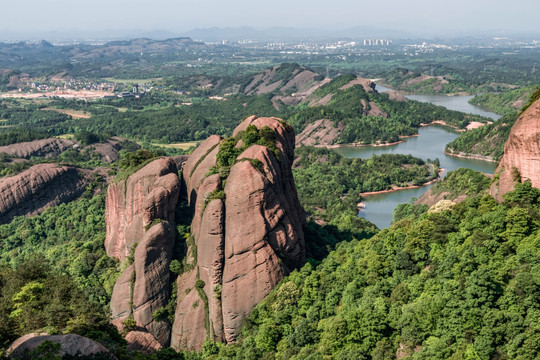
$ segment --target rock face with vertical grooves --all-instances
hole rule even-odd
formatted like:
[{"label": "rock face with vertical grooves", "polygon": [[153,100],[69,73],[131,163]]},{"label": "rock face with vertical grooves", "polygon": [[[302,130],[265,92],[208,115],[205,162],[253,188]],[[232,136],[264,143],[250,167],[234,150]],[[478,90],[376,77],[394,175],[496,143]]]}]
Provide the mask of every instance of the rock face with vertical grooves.
[{"label": "rock face with vertical grooves", "polygon": [[499,178],[491,188],[491,193],[497,200],[501,201],[504,194],[513,190],[518,181],[530,180],[533,187],[540,188],[540,100],[537,100],[524,111],[513,126],[508,139],[505,145],[504,154],[495,173]]},{"label": "rock face with vertical grooves", "polygon": [[246,119],[235,130],[233,135],[237,136],[251,124],[259,129],[266,127],[272,129],[275,135],[275,145],[278,156],[266,146],[253,145],[244,150],[237,158],[225,180],[219,174],[209,175],[212,166],[216,164],[221,139],[217,137],[208,138],[190,157],[184,167],[183,175],[194,216],[191,229],[197,255],[191,270],[178,278],[178,300],[170,345],[177,348],[200,349],[206,338],[229,343],[236,341],[243,320],[258,302],[262,300],[290,270],[303,264],[305,257],[303,226],[306,219],[299,203],[291,170],[294,153],[294,131],[278,118],[258,118],[253,116]]},{"label": "rock face with vertical grooves", "polygon": [[[106,205],[106,221],[107,227],[106,248],[108,255],[125,261],[131,252],[133,260],[116,282],[111,301],[112,320],[121,330],[126,319],[134,319],[138,333],[130,336],[139,339],[141,331],[150,334],[163,346],[170,345],[177,349],[200,350],[206,339],[229,343],[236,341],[243,321],[254,307],[293,269],[302,265],[306,259],[303,229],[305,217],[299,202],[291,170],[294,154],[294,132],[290,126],[278,118],[258,118],[253,116],[244,120],[234,131],[236,150],[234,162],[226,171],[217,167],[220,147],[225,142],[220,136],[211,136],[194,151],[182,166],[182,174],[189,206],[193,213],[190,236],[187,240],[187,251],[183,260],[183,272],[177,277],[176,309],[173,323],[153,320],[153,313],[167,304],[170,298],[169,267],[172,257],[175,235],[174,213],[180,186],[173,161],[169,159],[156,160],[129,177],[109,187]],[[250,142],[251,146],[244,145],[242,134],[252,124],[259,137],[264,132],[267,147]],[[146,335],[144,342],[153,343]]]},{"label": "rock face with vertical grooves", "polygon": [[133,262],[124,272],[116,282],[111,299],[112,322],[121,329],[125,320],[132,318],[135,322],[138,331],[149,332],[162,346],[168,346],[170,337],[170,326],[166,321],[154,321],[153,313],[167,304],[170,297],[169,267],[176,234],[175,211],[180,191],[180,182],[174,161],[169,158],[161,158],[151,162],[125,180],[109,186],[106,203],[106,221],[107,233],[105,244],[108,255],[127,262],[128,254],[133,253]]},{"label": "rock face with vertical grooves", "polygon": [[0,179],[0,224],[9,223],[15,216],[28,215],[35,215],[40,213],[49,207],[71,200],[82,194],[88,183],[87,179],[90,175],[90,171],[68,166],[59,166],[55,164],[39,164],[33,166],[17,175]]},{"label": "rock face with vertical grooves", "polygon": [[78,146],[77,142],[71,140],[52,138],[44,139],[12,144],[4,146],[0,146],[0,153],[5,153],[10,156],[17,158],[23,158],[28,159],[31,157],[49,157],[56,156],[68,149]]}]

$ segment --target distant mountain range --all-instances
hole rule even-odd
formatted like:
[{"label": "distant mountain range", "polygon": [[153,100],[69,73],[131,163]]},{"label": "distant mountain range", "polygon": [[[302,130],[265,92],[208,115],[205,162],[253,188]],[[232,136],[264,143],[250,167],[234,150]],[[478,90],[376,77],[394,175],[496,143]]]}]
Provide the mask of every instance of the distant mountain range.
[{"label": "distant mountain range", "polygon": [[329,30],[314,28],[273,27],[268,29],[260,30],[248,27],[241,27],[235,28],[231,27],[221,28],[215,27],[194,29],[181,35],[188,36],[194,39],[213,42],[225,40],[230,41],[252,40],[255,41],[302,41],[348,39],[354,39],[375,37],[400,38],[412,36],[413,34],[391,29],[383,29],[367,26],[359,26],[357,27],[341,30]]},{"label": "distant mountain range", "polygon": [[260,30],[250,27],[220,27],[198,28],[185,32],[177,32],[165,30],[103,30],[87,32],[64,32],[56,31],[37,34],[27,33],[15,33],[5,32],[0,35],[0,41],[27,40],[37,40],[46,39],[52,41],[85,40],[99,39],[104,40],[121,40],[139,38],[148,38],[162,40],[177,37],[190,37],[194,39],[211,42],[251,40],[256,41],[288,41],[333,40],[346,38],[351,39],[370,37],[401,38],[411,37],[415,34],[392,29],[384,29],[367,26],[358,26],[348,29],[334,30],[311,28],[275,27]]}]

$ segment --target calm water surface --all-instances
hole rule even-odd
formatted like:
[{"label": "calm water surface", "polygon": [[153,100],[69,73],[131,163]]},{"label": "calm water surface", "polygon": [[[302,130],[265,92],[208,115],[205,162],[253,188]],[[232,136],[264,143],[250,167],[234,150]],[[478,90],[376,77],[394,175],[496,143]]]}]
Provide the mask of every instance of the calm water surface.
[{"label": "calm water surface", "polygon": [[[496,164],[491,162],[453,157],[443,154],[446,144],[458,137],[459,133],[447,127],[435,125],[419,128],[419,136],[408,138],[403,142],[397,145],[381,147],[344,147],[334,149],[339,153],[350,158],[369,158],[373,155],[378,155],[386,153],[403,154],[409,154],[425,160],[438,158],[444,171],[443,176],[449,171],[462,167],[471,168],[475,170],[490,174],[494,172]],[[418,198],[432,186],[430,185],[414,189],[402,190],[390,193],[369,196],[365,198],[366,208],[360,211],[359,215],[374,223],[380,228],[388,227],[391,222],[394,208],[399,204],[408,202],[413,198]],[[470,96],[459,96],[454,97],[444,96],[408,95],[407,98],[441,105],[450,109],[487,116],[493,119],[498,119],[499,115],[484,111],[468,103]],[[378,92],[384,92],[390,89],[377,86]]]},{"label": "calm water surface", "polygon": [[[435,95],[405,95],[406,98],[422,102],[426,102],[446,107],[446,108],[467,113],[479,115],[496,120],[502,116],[491,112],[490,112],[468,103],[469,100],[475,96],[457,96]],[[382,86],[376,85],[375,89],[381,93],[392,91],[392,89]]]}]

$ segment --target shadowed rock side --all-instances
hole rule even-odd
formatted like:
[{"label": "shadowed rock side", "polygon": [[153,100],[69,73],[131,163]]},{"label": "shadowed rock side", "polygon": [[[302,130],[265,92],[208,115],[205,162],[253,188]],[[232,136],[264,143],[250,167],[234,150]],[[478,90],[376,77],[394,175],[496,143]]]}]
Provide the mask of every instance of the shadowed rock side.
[{"label": "shadowed rock side", "polygon": [[0,224],[7,223],[11,221],[15,216],[39,214],[49,207],[65,202],[69,201],[78,196],[83,192],[88,183],[86,177],[90,176],[90,171],[77,169],[77,168],[65,166],[59,166],[55,164],[40,164],[33,166],[17,175],[0,179]]},{"label": "shadowed rock side", "polygon": [[107,233],[105,244],[107,254],[120,260],[128,261],[129,253],[133,252],[133,262],[116,281],[111,300],[112,321],[117,327],[122,328],[125,320],[131,318],[135,321],[137,330],[152,334],[161,345],[168,346],[170,336],[170,325],[164,321],[154,321],[152,314],[157,310],[166,305],[170,296],[169,269],[176,233],[174,215],[180,191],[180,182],[174,161],[169,158],[161,158],[149,163],[126,180],[109,186],[106,203],[106,221]]},{"label": "shadowed rock side", "polygon": [[274,130],[279,159],[266,146],[252,145],[239,155],[227,178],[223,179],[217,174],[207,176],[211,166],[215,165],[221,139],[214,137],[207,139],[193,154],[185,165],[183,173],[194,214],[191,230],[197,253],[193,269],[181,275],[178,280],[178,300],[170,345],[177,348],[200,349],[206,338],[229,343],[236,340],[243,320],[257,303],[261,301],[290,270],[303,264],[305,259],[304,238],[302,229],[305,219],[299,203],[291,170],[294,153],[294,131],[279,119],[249,117],[234,130],[234,137],[251,125],[260,129],[266,125]]},{"label": "shadowed rock side", "polygon": [[540,188],[540,100],[537,100],[520,116],[512,128],[508,139],[505,144],[503,156],[495,173],[495,178],[499,177],[498,181],[495,181],[490,190],[492,196],[501,201],[504,194],[512,190],[517,182],[522,182],[527,180],[531,181],[532,186]]}]

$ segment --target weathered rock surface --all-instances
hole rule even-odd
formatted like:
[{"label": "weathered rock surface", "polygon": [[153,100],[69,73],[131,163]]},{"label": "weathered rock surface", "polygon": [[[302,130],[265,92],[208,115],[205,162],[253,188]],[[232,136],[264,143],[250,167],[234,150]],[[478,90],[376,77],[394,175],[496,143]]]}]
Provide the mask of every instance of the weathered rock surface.
[{"label": "weathered rock surface", "polygon": [[107,234],[105,245],[108,255],[125,261],[133,251],[133,264],[128,267],[120,277],[114,287],[111,302],[111,322],[121,329],[126,319],[133,318],[139,331],[148,332],[163,346],[168,346],[170,337],[170,326],[166,321],[154,321],[153,313],[167,304],[170,296],[169,269],[176,233],[174,215],[180,191],[180,183],[176,165],[171,158],[161,158],[151,162],[125,180],[111,185],[108,190],[106,204],[106,220]]},{"label": "weathered rock surface", "polygon": [[107,232],[105,246],[108,255],[121,260],[128,256],[132,245],[142,239],[145,233],[144,227],[149,224],[155,219],[161,219],[174,222],[174,212],[178,199],[180,188],[180,182],[178,178],[176,164],[169,158],[160,158],[148,164],[125,180],[113,183],[108,188],[105,213]]},{"label": "weathered rock surface", "polygon": [[495,176],[499,175],[499,180],[494,183],[490,190],[492,196],[501,201],[504,194],[512,190],[518,181],[530,180],[533,187],[540,188],[540,99],[531,105],[526,111],[522,113],[512,128],[508,139],[505,144],[503,156],[495,173]]},{"label": "weathered rock surface", "polygon": [[432,188],[431,188],[421,196],[415,202],[416,205],[421,204],[425,204],[431,207],[441,201],[446,200],[450,200],[455,203],[459,203],[463,201],[467,198],[467,195],[461,194],[456,197],[451,196],[450,192],[444,191],[437,194],[433,194]]},{"label": "weathered rock surface", "polygon": [[[175,165],[172,159],[160,159],[149,164],[125,180],[111,185],[108,191],[106,213],[107,232],[106,251],[111,256],[125,261],[133,247],[133,262],[117,280],[111,299],[112,321],[119,329],[123,329],[125,320],[134,319],[138,331],[130,335],[134,343],[153,344],[150,340],[155,339],[159,344],[179,349],[200,350],[206,338],[229,343],[236,341],[243,320],[258,303],[294,268],[302,265],[305,260],[305,249],[303,229],[305,217],[299,202],[291,170],[294,153],[294,132],[290,126],[278,118],[259,118],[252,116],[245,119],[234,131],[234,137],[251,125],[258,128],[269,127],[275,132],[275,147],[273,151],[262,145],[249,146],[238,156],[227,177],[221,173],[210,175],[212,167],[217,165],[217,156],[223,139],[218,136],[209,136],[183,163],[182,176],[193,217],[186,255],[183,260],[183,272],[177,278],[177,300],[173,323],[154,320],[153,314],[168,303],[170,296],[169,270],[176,233],[174,225],[174,213],[180,186]],[[239,140],[237,149],[244,144]]]},{"label": "weathered rock surface", "polygon": [[183,178],[185,182],[188,199],[191,203],[195,203],[197,199],[192,199],[192,196],[196,196],[198,188],[202,183],[206,174],[212,166],[216,165],[216,156],[219,149],[219,145],[222,139],[220,136],[212,135],[199,145],[191,155],[182,168]]},{"label": "weathered rock surface", "polygon": [[[89,146],[97,153],[101,156],[101,161],[109,163],[116,162],[119,158],[119,153],[125,146],[128,141],[124,139],[116,137],[114,137],[104,142],[93,144]],[[140,146],[134,143],[130,143],[130,146],[136,148],[140,148]]]},{"label": "weathered rock surface", "polygon": [[340,90],[345,90],[355,85],[361,85],[367,93],[374,93],[375,91],[376,84],[372,81],[368,79],[362,78],[356,78],[340,88]]},{"label": "weathered rock surface", "polygon": [[309,146],[324,145],[331,145],[335,143],[345,128],[345,127],[342,123],[336,124],[330,120],[326,119],[320,119],[306,126],[301,133],[296,136],[296,146],[303,145]]},{"label": "weathered rock surface", "polygon": [[10,358],[15,359],[27,359],[28,352],[32,352],[45,341],[60,344],[61,347],[57,355],[62,356],[68,355],[75,356],[88,356],[100,354],[103,354],[112,360],[117,358],[109,352],[109,350],[97,342],[88,338],[76,334],[56,335],[51,335],[32,333],[24,336],[16,340],[10,347],[7,352]]},{"label": "weathered rock surface", "polygon": [[78,144],[74,141],[64,139],[50,138],[48,139],[34,140],[34,141],[18,143],[5,146],[0,146],[0,153],[5,153],[12,157],[29,159],[31,157],[49,157],[56,156]]},{"label": "weathered rock surface", "polygon": [[41,213],[49,207],[71,200],[80,195],[84,190],[88,182],[87,178],[91,173],[88,171],[66,166],[59,166],[55,164],[39,164],[33,166],[17,175],[0,179],[0,224],[10,222],[14,216],[27,215],[35,215]]},{"label": "weathered rock surface", "polygon": [[[183,174],[194,215],[191,229],[197,251],[194,268],[178,278],[178,300],[170,345],[177,348],[200,349],[205,339],[209,337],[216,341],[235,342],[243,320],[258,302],[262,300],[290,270],[302,264],[305,260],[304,237],[302,229],[305,219],[297,195],[291,170],[294,153],[294,132],[288,125],[275,118],[258,118],[253,116],[246,119],[234,130],[233,137],[251,125],[261,128],[267,126],[274,130],[278,157],[266,147],[253,144],[239,155],[226,180],[218,174],[206,176],[211,166],[216,164],[216,157],[221,139],[212,136],[195,151],[185,165]],[[226,183],[222,189],[223,179]]]},{"label": "weathered rock surface", "polygon": [[136,331],[130,331],[125,337],[128,344],[126,348],[130,351],[139,351],[146,354],[154,352],[161,349],[162,345],[158,342],[152,334],[146,332]]}]

